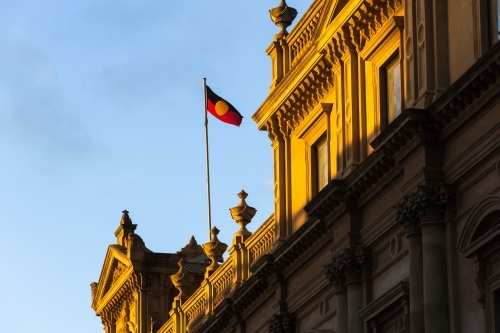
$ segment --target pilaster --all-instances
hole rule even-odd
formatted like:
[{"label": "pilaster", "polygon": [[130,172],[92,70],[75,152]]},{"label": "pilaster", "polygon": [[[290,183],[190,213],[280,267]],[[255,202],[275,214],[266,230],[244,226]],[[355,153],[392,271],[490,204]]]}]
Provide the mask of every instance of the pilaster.
[{"label": "pilaster", "polygon": [[416,207],[416,195],[405,196],[403,200],[394,207],[397,211],[396,218],[399,223],[404,226],[409,244],[409,287],[410,291],[409,304],[409,333],[424,333],[424,305],[423,282],[423,263],[422,240],[419,217]]},{"label": "pilaster", "polygon": [[[444,92],[449,86],[449,59],[448,36],[448,5],[447,0],[407,0],[405,6],[405,26],[406,30],[405,45],[407,76],[406,84],[407,106],[413,106],[417,108],[426,108]],[[416,83],[416,87],[412,86]]]},{"label": "pilaster", "polygon": [[274,150],[274,187],[276,234],[274,248],[279,247],[287,238],[292,233],[291,216],[292,212],[291,187],[291,144],[289,136],[290,132],[290,128],[285,115],[279,113],[267,122],[266,127],[269,136],[272,141],[272,146]]},{"label": "pilaster", "polygon": [[355,248],[346,248],[332,258],[331,262],[324,266],[327,279],[334,284],[335,291],[337,298],[337,332],[360,333],[364,333],[364,323],[359,313],[364,304],[363,289],[363,281],[371,277],[371,253],[369,249],[365,247],[359,246]]},{"label": "pilaster", "polygon": [[359,108],[359,85],[358,81],[359,61],[355,45],[351,36],[351,30],[347,27],[343,27],[341,31],[336,36],[342,52],[342,61],[344,69],[344,80],[342,85],[344,88],[344,105],[345,131],[344,135],[345,139],[346,159],[346,168],[343,175],[346,176],[360,163],[360,137],[359,133],[360,129]]},{"label": "pilaster", "polygon": [[452,195],[452,189],[445,184],[441,183],[434,187],[424,186],[420,186],[414,196],[414,201],[415,209],[419,215],[420,225],[422,232],[423,274],[424,308],[424,324],[426,333],[449,333],[448,283],[447,274],[446,241],[446,221],[454,215]]}]

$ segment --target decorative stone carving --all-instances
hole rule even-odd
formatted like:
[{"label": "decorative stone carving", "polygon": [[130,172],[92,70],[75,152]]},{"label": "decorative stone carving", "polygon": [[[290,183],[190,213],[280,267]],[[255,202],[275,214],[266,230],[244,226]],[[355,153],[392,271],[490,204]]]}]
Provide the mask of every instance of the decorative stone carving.
[{"label": "decorative stone carving", "polygon": [[118,263],[116,267],[113,272],[113,275],[111,285],[114,285],[115,283],[119,278],[122,274],[123,272],[126,268],[126,266],[122,263],[118,261]]},{"label": "decorative stone carving", "polygon": [[96,282],[92,282],[90,285],[91,289],[91,300],[93,301],[95,297],[97,290],[98,284]]},{"label": "decorative stone carving", "polygon": [[355,249],[353,248],[344,249],[343,252],[344,254],[343,259],[346,284],[353,282],[358,282],[371,276],[371,261],[370,254],[368,249],[360,246]]},{"label": "decorative stone carving", "polygon": [[122,246],[126,246],[126,240],[129,234],[130,234],[134,233],[135,229],[136,229],[137,225],[132,223],[132,221],[127,210],[123,210],[125,211],[122,211],[122,215],[119,226],[115,232],[116,233],[114,233],[117,238],[117,243]]},{"label": "decorative stone carving", "polygon": [[404,197],[402,201],[393,206],[396,211],[396,218],[399,223],[404,226],[408,236],[421,232],[420,228],[420,224],[432,221],[443,221],[450,217],[454,217],[454,204],[452,188],[448,185],[440,182],[437,187],[419,186],[416,192]]},{"label": "decorative stone carving", "polygon": [[181,249],[182,250],[175,252],[186,259],[186,261],[189,261],[195,258],[197,258],[204,254],[202,247],[198,244],[194,236],[191,236],[191,237],[187,245]]},{"label": "decorative stone carving", "polygon": [[186,272],[184,268],[184,264],[187,263],[183,257],[178,263],[179,267],[179,271],[175,274],[170,276],[170,278],[175,288],[179,290],[179,294],[175,298],[175,304],[178,300],[180,306],[182,302],[188,298],[188,296],[186,293],[187,289],[190,285],[194,279],[194,277]]},{"label": "decorative stone carving", "polygon": [[335,291],[342,291],[346,289],[346,283],[358,282],[364,279],[367,279],[371,277],[371,272],[372,268],[371,263],[371,252],[368,248],[361,246],[354,248],[346,248],[332,258],[331,262],[324,266],[327,279],[334,283]]},{"label": "decorative stone carving", "polygon": [[399,224],[403,225],[405,229],[408,237],[414,234],[417,234],[421,232],[420,227],[420,221],[418,212],[416,209],[416,201],[415,194],[411,194],[404,197],[402,201],[392,207],[396,210],[396,219],[399,223]]},{"label": "decorative stone carving", "polygon": [[346,290],[345,281],[345,275],[343,271],[343,264],[342,257],[343,253],[341,252],[333,257],[330,263],[324,266],[327,279],[334,284],[335,291],[337,292]]},{"label": "decorative stone carving", "polygon": [[286,312],[287,313],[273,315],[273,317],[269,320],[267,322],[269,326],[268,329],[268,333],[291,333],[295,332],[295,318],[293,314]]},{"label": "decorative stone carving", "polygon": [[476,272],[474,276],[474,281],[478,289],[479,293],[477,300],[482,306],[484,310],[485,308],[485,283],[487,275],[486,273],[485,262],[480,260],[481,259],[477,255],[473,258],[477,268]]},{"label": "decorative stone carving", "polygon": [[211,241],[202,245],[204,251],[211,261],[211,265],[207,267],[206,272],[207,277],[211,275],[219,266],[218,262],[222,257],[223,254],[226,250],[228,246],[227,244],[223,243],[218,240],[217,236],[220,231],[214,226],[211,230]]},{"label": "decorative stone carving", "polygon": [[283,37],[289,34],[286,29],[291,24],[297,15],[297,10],[291,7],[288,7],[285,0],[281,0],[279,6],[270,10],[269,11],[271,19],[279,28],[281,28],[280,32],[275,36],[279,37]]},{"label": "decorative stone carving", "polygon": [[249,236],[252,234],[246,229],[246,225],[251,222],[252,219],[255,215],[257,210],[255,208],[248,206],[245,200],[248,195],[243,189],[238,195],[240,199],[240,203],[236,206],[230,209],[230,213],[233,220],[240,225],[240,230],[235,233],[235,236]]}]

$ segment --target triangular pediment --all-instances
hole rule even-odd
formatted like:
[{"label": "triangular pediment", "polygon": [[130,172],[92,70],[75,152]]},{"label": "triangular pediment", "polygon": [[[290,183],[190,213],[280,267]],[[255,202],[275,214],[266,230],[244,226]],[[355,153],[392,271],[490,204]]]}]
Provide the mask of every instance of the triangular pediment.
[{"label": "triangular pediment", "polygon": [[119,245],[109,245],[106,255],[98,283],[92,285],[92,307],[95,309],[102,299],[106,297],[107,293],[112,289],[118,288],[123,282],[122,276],[128,275],[127,272],[129,272],[132,267],[132,263],[127,256],[127,249]]},{"label": "triangular pediment", "polygon": [[327,20],[325,20],[327,26],[333,22],[333,21],[350,0],[332,0],[334,1],[330,1],[330,5],[327,12],[326,11],[326,16]]}]

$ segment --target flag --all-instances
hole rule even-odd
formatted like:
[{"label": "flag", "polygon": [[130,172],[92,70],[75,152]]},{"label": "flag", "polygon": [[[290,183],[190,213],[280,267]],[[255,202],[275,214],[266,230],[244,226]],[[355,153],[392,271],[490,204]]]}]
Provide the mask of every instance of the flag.
[{"label": "flag", "polygon": [[207,109],[213,116],[222,121],[233,125],[240,126],[243,116],[228,102],[216,94],[206,85],[207,91]]}]

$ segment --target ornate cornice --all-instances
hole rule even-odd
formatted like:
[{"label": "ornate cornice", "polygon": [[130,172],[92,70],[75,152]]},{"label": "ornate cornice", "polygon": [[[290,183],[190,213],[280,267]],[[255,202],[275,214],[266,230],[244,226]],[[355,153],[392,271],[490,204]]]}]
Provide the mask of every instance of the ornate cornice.
[{"label": "ornate cornice", "polygon": [[329,60],[334,64],[339,62],[348,50],[354,50],[359,53],[382,26],[405,2],[402,0],[366,0],[360,2],[359,6],[352,13],[342,24],[326,45],[324,49],[327,51]]},{"label": "ornate cornice", "polygon": [[[360,52],[368,41],[382,26],[403,4],[404,0],[365,0],[359,2],[356,8],[334,32],[325,32],[330,35],[327,42],[316,49],[314,53],[309,52],[316,41],[323,43],[326,36],[319,37],[318,29],[322,6],[318,5],[311,11],[307,13],[297,26],[283,41],[290,47],[290,59],[293,70],[288,72],[261,107],[256,112],[252,117],[257,123],[259,128],[267,131],[271,141],[281,140],[297,127],[334,85],[332,69],[342,58],[347,52]],[[307,52],[309,61],[306,66],[299,68],[295,65],[302,59]],[[298,77],[302,78],[298,82],[290,81]],[[281,124],[276,123],[281,118]],[[285,100],[280,98],[286,96]]]},{"label": "ornate cornice", "polygon": [[[321,102],[326,93],[333,87],[333,75],[331,72],[331,65],[322,53],[314,66],[308,71],[301,82],[294,87],[285,99],[281,101],[274,111],[259,127],[266,130],[269,136],[272,141],[285,139],[304,119],[313,109],[317,105]],[[257,112],[253,117],[254,121],[260,122],[257,118]]]},{"label": "ornate cornice", "polygon": [[[363,163],[344,179],[335,179],[329,182],[304,208],[308,215],[323,220],[330,220],[330,216],[342,202],[351,202],[356,201],[366,192],[375,185],[378,185],[385,174],[389,172],[394,165],[394,160],[390,157],[380,154],[371,154],[362,162]],[[391,177],[386,180],[391,181]]]},{"label": "ornate cornice", "polygon": [[101,309],[96,310],[96,314],[102,318],[103,324],[110,324],[113,320],[116,321],[122,309],[124,302],[130,303],[134,300],[140,290],[144,289],[145,277],[143,274],[135,273],[130,275],[127,279],[106,303]]}]

